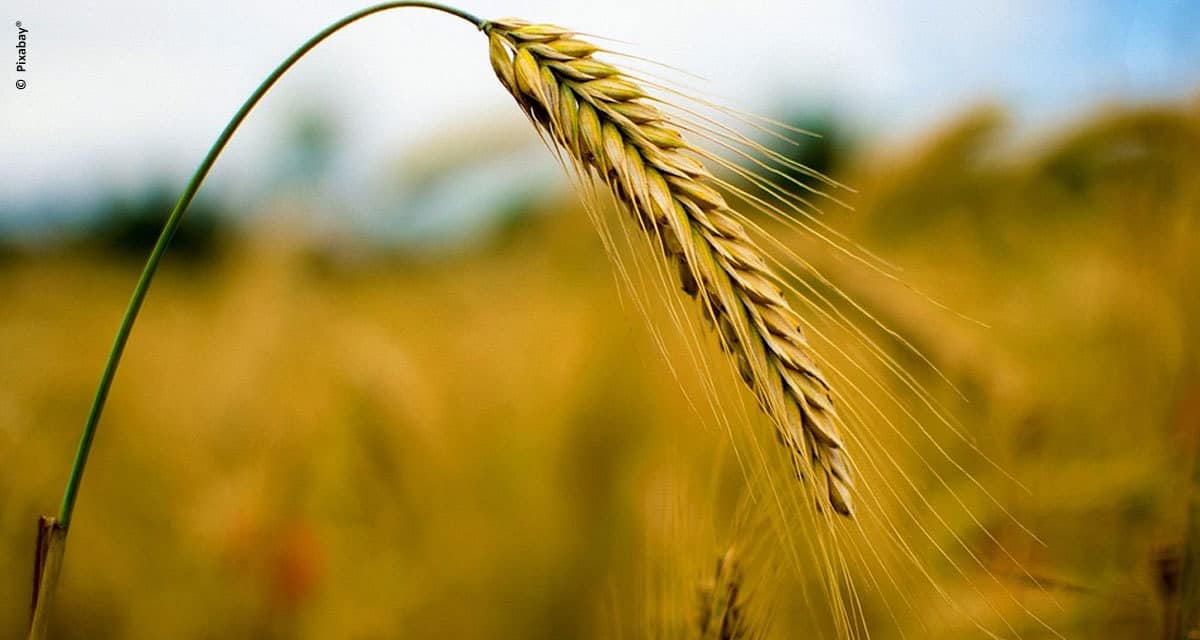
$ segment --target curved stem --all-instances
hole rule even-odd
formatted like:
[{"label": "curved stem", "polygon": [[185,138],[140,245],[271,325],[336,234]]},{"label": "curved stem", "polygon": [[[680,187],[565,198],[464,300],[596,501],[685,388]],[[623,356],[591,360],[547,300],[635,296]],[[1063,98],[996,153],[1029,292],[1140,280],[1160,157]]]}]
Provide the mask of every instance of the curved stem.
[{"label": "curved stem", "polygon": [[379,4],[353,13],[332,24],[305,42],[267,76],[237,111],[216,140],[195,172],[169,215],[138,280],[115,337],[82,432],[57,518],[43,517],[39,523],[38,545],[35,558],[32,607],[28,639],[43,640],[48,630],[51,605],[64,554],[67,534],[83,474],[101,415],[126,344],[159,263],[182,219],[184,213],[217,159],[235,132],[251,111],[277,81],[302,57],[327,38],[348,25],[373,14],[396,8],[411,7],[426,8],[450,14],[468,21],[481,30],[486,30],[486,22],[466,12],[434,2],[412,1],[398,1]]},{"label": "curved stem", "polygon": [[301,58],[325,39],[350,24],[373,14],[396,8],[415,7],[437,10],[467,20],[483,31],[486,22],[466,12],[434,2],[410,1],[380,3],[353,13],[332,24],[305,42],[268,75],[238,110],[209,150],[171,212],[139,278],[117,332],[97,388],[81,437],[60,508],[57,523],[65,530],[69,525],[83,474],[100,417],[127,341],[159,263],[185,212],[214,163],[234,133],[250,112],[275,83]]}]

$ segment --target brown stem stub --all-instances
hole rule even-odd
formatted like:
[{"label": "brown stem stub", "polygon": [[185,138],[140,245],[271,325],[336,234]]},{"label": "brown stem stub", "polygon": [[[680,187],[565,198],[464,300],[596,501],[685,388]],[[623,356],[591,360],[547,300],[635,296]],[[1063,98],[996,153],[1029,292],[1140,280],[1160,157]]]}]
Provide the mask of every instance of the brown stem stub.
[{"label": "brown stem stub", "polygon": [[67,529],[53,517],[41,516],[39,520],[35,554],[31,608],[29,640],[37,640],[45,637],[49,619],[48,614],[55,585],[61,569]]}]

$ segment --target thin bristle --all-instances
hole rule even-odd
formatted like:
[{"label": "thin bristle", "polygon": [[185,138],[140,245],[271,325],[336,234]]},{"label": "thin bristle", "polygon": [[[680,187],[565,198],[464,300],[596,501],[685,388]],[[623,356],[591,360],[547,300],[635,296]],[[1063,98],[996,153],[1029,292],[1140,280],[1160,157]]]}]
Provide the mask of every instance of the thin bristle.
[{"label": "thin bristle", "polygon": [[486,24],[491,60],[496,75],[541,132],[561,147],[577,170],[601,179],[644,231],[657,241],[666,260],[677,263],[682,290],[698,300],[743,379],[775,426],[777,438],[788,450],[800,477],[810,468],[823,476],[828,505],[838,514],[851,515],[851,475],[838,428],[831,390],[801,329],[801,320],[784,296],[781,281],[720,190],[720,183],[703,166],[707,154],[687,141],[681,132],[689,128],[655,105],[660,103],[620,69],[592,58],[597,49],[568,29],[506,18]]}]

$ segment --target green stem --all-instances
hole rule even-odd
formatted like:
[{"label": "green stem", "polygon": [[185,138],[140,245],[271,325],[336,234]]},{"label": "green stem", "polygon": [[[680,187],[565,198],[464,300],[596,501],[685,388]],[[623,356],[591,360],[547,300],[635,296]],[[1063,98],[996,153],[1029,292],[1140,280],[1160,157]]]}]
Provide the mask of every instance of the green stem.
[{"label": "green stem", "polygon": [[485,22],[468,13],[436,3],[412,1],[383,3],[353,13],[326,28],[303,44],[278,66],[255,90],[236,113],[216,140],[199,166],[171,212],[141,274],[116,335],[85,424],[59,512],[58,521],[63,528],[69,527],[77,494],[99,420],[125,346],[159,263],[182,219],[184,213],[216,160],[240,125],[269,89],[302,57],[321,42],[347,25],[373,14],[390,9],[406,7],[423,7],[448,13],[467,20],[482,30]]},{"label": "green stem", "polygon": [[348,25],[373,14],[396,8],[415,7],[432,9],[456,16],[470,22],[482,31],[486,22],[459,9],[432,2],[409,1],[383,3],[357,11],[332,24],[305,42],[268,75],[237,111],[216,140],[195,172],[170,214],[144,267],[118,329],[95,394],[79,443],[58,515],[57,524],[63,531],[63,545],[71,519],[82,478],[101,415],[126,344],[159,263],[182,219],[184,213],[218,157],[235,132],[251,111],[276,82],[303,56],[327,38]]}]

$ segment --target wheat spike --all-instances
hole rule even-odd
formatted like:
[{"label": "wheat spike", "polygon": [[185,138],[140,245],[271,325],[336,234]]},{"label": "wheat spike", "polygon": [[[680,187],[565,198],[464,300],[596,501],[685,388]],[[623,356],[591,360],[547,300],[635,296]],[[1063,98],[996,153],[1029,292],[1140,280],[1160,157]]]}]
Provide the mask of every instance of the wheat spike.
[{"label": "wheat spike", "polygon": [[750,628],[744,613],[743,574],[732,547],[716,561],[716,569],[711,581],[704,582],[699,589],[699,600],[698,639],[703,640],[747,640],[751,637]]},{"label": "wheat spike", "polygon": [[700,301],[707,317],[717,327],[723,348],[736,360],[738,371],[776,427],[777,438],[787,447],[799,475],[808,464],[825,476],[829,506],[839,514],[851,515],[850,474],[827,381],[816,365],[795,312],[784,297],[777,277],[702,163],[705,154],[685,140],[678,126],[637,83],[619,69],[592,57],[600,49],[565,28],[504,18],[486,24],[492,65],[498,78],[542,133],[558,145],[581,174],[600,177],[643,229],[658,240],[665,258],[677,262],[683,290]]}]

